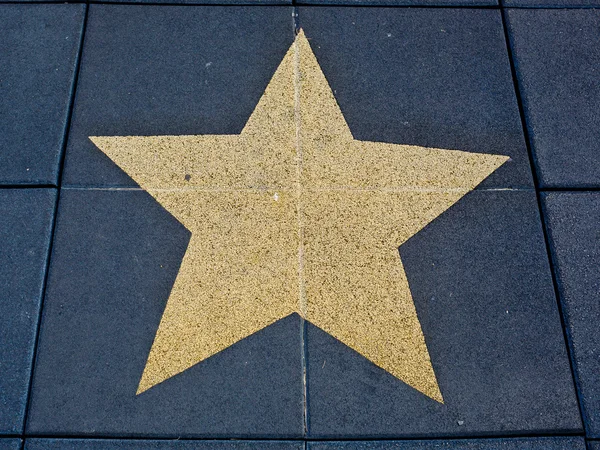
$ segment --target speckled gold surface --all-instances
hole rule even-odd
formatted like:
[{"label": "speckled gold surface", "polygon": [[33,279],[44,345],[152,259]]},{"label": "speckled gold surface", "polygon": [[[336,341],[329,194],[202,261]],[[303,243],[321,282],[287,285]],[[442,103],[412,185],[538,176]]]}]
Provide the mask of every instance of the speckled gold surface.
[{"label": "speckled gold surface", "polygon": [[171,293],[137,391],[142,392],[295,311],[410,386],[443,403],[398,250],[399,246],[466,194],[508,159],[503,156],[354,140],[308,42],[302,31],[287,53],[240,135],[93,137],[89,138],[193,234]]}]

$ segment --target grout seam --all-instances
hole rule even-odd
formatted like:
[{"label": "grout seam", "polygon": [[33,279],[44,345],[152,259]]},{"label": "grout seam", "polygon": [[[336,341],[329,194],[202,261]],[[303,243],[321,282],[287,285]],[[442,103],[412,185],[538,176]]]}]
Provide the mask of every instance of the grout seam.
[{"label": "grout seam", "polygon": [[[409,191],[436,192],[446,192],[451,191],[460,192],[464,191],[473,192],[536,192],[535,187],[495,188],[477,188],[470,190],[466,188],[451,188],[445,189],[408,187],[392,188],[361,188],[346,186],[341,187],[323,188],[311,188],[309,191],[320,192],[344,190],[353,191],[376,191],[405,192]],[[177,191],[190,190],[208,192],[230,192],[237,191],[260,192],[276,191],[283,192],[289,191],[292,189],[279,186],[274,186],[270,187],[244,188],[212,188],[192,187],[170,188],[149,188],[155,191]],[[100,191],[143,191],[142,187],[112,186],[80,186],[73,185],[69,186],[61,186],[61,190]],[[550,192],[563,192],[567,193],[582,192],[586,193],[600,192],[600,187],[549,187],[547,188],[538,188],[537,192],[543,193]],[[0,190],[5,189],[55,189],[59,186],[51,185],[16,185],[4,186],[0,185]]]},{"label": "grout seam", "polygon": [[509,30],[507,14],[507,10],[503,9],[501,12],[501,17],[505,41],[513,82],[513,86],[519,110],[519,114],[521,119],[521,124],[529,158],[529,161],[536,193],[536,197],[543,239],[546,250],[547,261],[549,269],[555,296],[555,303],[557,307],[561,326],[573,384],[579,411],[579,416],[584,431],[587,431],[587,418],[583,407],[583,403],[575,361],[572,351],[573,346],[567,326],[564,312],[562,308],[562,303],[548,231],[542,199],[542,190],[540,190],[538,173],[529,132],[526,119],[524,106],[518,79],[515,59],[512,50],[512,43]]},{"label": "grout seam", "polygon": [[307,378],[307,344],[306,339],[307,325],[306,321],[307,313],[307,306],[305,290],[304,271],[304,230],[302,204],[303,186],[302,187],[303,159],[301,140],[300,90],[301,86],[300,57],[300,49],[296,36],[299,31],[298,22],[298,12],[295,5],[293,9],[294,43],[294,58],[293,62],[294,70],[294,113],[296,140],[297,162],[297,179],[296,183],[297,205],[297,217],[299,246],[298,250],[299,304],[302,319],[301,324],[302,377],[303,395],[303,428],[304,436],[308,435],[308,401]]},{"label": "grout seam", "polygon": [[[534,188],[484,188],[480,189],[458,188],[424,188],[411,186],[394,188],[381,188],[377,187],[369,188],[363,188],[340,186],[342,187],[320,188],[308,188],[302,187],[303,191],[314,192],[335,192],[339,191],[360,192],[378,192],[389,193],[416,192],[440,192],[444,193],[449,192],[467,193],[476,192],[535,192]],[[165,192],[176,192],[187,191],[204,192],[208,193],[213,192],[268,192],[272,191],[283,192],[292,192],[298,189],[287,188],[274,186],[272,187],[247,188],[205,188],[199,187],[163,188],[158,188],[148,187],[145,189],[138,187],[117,187],[99,186],[97,187],[69,186],[60,188],[63,190],[86,191],[127,191],[136,192],[140,191]],[[565,192],[571,192],[571,190],[565,190]]]},{"label": "grout seam", "polygon": [[50,230],[50,240],[46,257],[46,261],[43,280],[34,341],[26,400],[21,432],[20,436],[23,441],[22,445],[24,449],[25,442],[25,438],[31,405],[33,382],[36,363],[37,360],[44,304],[47,290],[50,267],[56,230],[58,213],[65,156],[73,113],[80,70],[89,9],[89,5],[86,4],[85,7],[78,50],[75,62],[75,66],[70,93],[69,105],[67,111],[67,118],[65,125],[58,168],[57,184],[57,188]]},{"label": "grout seam", "polygon": [[58,185],[52,184],[38,184],[33,183],[29,184],[8,184],[0,185],[0,190],[4,190],[26,189],[56,189]]}]

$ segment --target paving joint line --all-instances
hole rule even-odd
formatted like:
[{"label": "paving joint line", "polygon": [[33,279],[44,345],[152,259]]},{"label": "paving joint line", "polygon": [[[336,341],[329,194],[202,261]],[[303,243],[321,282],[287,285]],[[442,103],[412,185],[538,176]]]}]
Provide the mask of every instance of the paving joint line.
[{"label": "paving joint line", "polygon": [[504,31],[505,43],[512,76],[514,90],[518,106],[524,138],[528,154],[536,195],[538,210],[551,278],[555,295],[555,301],[557,306],[567,354],[569,360],[572,379],[580,415],[580,419],[583,427],[584,432],[587,432],[587,419],[583,405],[580,386],[574,357],[572,353],[572,343],[564,315],[558,282],[555,269],[555,263],[551,246],[546,222],[538,176],[533,150],[526,119],[524,106],[518,79],[514,56],[512,50],[512,43],[509,31],[507,13],[507,9],[502,9],[501,14],[502,23]]},{"label": "paving joint line", "polygon": [[42,321],[43,311],[48,283],[49,274],[55,236],[59,204],[65,157],[73,113],[78,82],[81,65],[85,35],[87,24],[89,10],[89,6],[87,3],[85,6],[78,51],[75,62],[75,66],[70,93],[70,98],[65,125],[58,168],[57,181],[57,189],[53,212],[53,217],[50,232],[50,240],[46,257],[46,262],[43,281],[35,334],[29,381],[25,405],[21,434],[22,443],[21,450],[24,449],[27,426],[31,403],[33,382],[36,363],[38,354],[38,350]]},{"label": "paving joint line", "polygon": [[3,184],[5,185],[0,185],[0,190],[19,189],[58,189],[57,185],[51,184]]},{"label": "paving joint line", "polygon": [[[302,371],[303,406],[303,435],[307,436],[309,431],[308,408],[307,363],[308,359],[307,348],[307,307],[305,291],[304,272],[304,229],[302,215],[302,195],[303,191],[302,180],[303,160],[301,140],[300,92],[301,86],[300,61],[299,46],[296,37],[300,30],[298,7],[292,6],[292,31],[294,38],[294,117],[295,123],[297,162],[296,200],[298,235],[299,242],[298,249],[298,270],[299,306],[302,313],[301,331]],[[294,4],[296,0],[291,0]]]},{"label": "paving joint line", "polygon": [[[265,186],[267,187],[245,188],[211,188],[197,187],[175,188],[156,188],[157,191],[183,191],[225,192],[242,191],[269,191],[273,190],[284,191],[288,189],[280,186]],[[102,191],[143,191],[142,187],[114,186],[84,186],[69,185],[65,186],[59,186],[61,190]],[[582,187],[566,187],[538,187],[537,191],[542,192],[600,192],[600,187],[596,186]],[[0,184],[0,190],[19,189],[60,189],[56,184]],[[524,187],[500,188],[476,188],[472,192],[531,192],[536,191],[534,187]],[[390,188],[385,191],[394,192],[417,191],[435,192],[442,191],[462,191],[462,188],[439,189],[429,188],[405,187],[407,188]],[[354,191],[367,191],[374,190],[381,191],[381,188],[364,188],[345,186],[340,187],[322,188],[315,188],[310,190],[315,191],[337,191],[341,190]]]}]

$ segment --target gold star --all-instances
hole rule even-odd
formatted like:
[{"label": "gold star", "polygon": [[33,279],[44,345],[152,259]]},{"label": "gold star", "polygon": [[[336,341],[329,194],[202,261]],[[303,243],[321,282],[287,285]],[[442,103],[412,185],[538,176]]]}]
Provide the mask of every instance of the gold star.
[{"label": "gold star", "polygon": [[240,135],[89,137],[94,143],[191,232],[191,238],[159,326],[138,389],[138,394],[194,365],[284,317],[296,312],[402,381],[435,400],[443,402],[399,254],[398,247],[465,195],[509,158],[502,156],[355,140],[302,31],[279,66]]}]

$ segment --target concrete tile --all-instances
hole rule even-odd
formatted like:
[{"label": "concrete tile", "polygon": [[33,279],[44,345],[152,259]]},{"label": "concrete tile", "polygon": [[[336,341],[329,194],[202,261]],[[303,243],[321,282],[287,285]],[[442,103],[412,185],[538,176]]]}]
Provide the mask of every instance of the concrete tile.
[{"label": "concrete tile", "polygon": [[388,441],[339,442],[316,442],[308,444],[308,450],[405,450],[428,449],[483,450],[586,450],[584,437],[550,437],[548,438],[526,438],[482,439],[442,440]]},{"label": "concrete tile", "polygon": [[[36,0],[5,0],[7,1],[3,3],[36,3]],[[48,3],[65,3],[60,0],[48,0],[47,4]],[[79,3],[83,4],[86,2],[80,1],[75,1],[73,2],[68,2],[71,3]]]},{"label": "concrete tile", "polygon": [[600,210],[600,193],[592,192],[551,192],[543,195],[546,220],[564,314],[571,342],[580,397],[582,402],[586,429],[588,437],[600,437],[600,362],[598,358],[600,335],[597,324],[600,316],[600,298],[598,291],[600,276],[597,272],[597,268],[600,263],[600,244],[598,240],[600,229],[597,218]]},{"label": "concrete tile", "polygon": [[172,4],[199,5],[223,5],[256,6],[268,5],[271,6],[278,6],[292,5],[292,0],[134,0],[130,2],[129,0],[108,0],[109,3],[136,3],[143,4],[147,3],[158,4],[162,3],[172,5]]},{"label": "concrete tile", "polygon": [[506,7],[515,7],[538,8],[583,8],[596,7],[600,5],[600,0],[502,0],[502,5]]},{"label": "concrete tile", "polygon": [[446,6],[458,6],[462,7],[471,6],[498,6],[498,0],[299,0],[296,4],[305,5],[327,5],[362,6]]},{"label": "concrete tile", "polygon": [[600,10],[518,10],[508,10],[510,37],[527,124],[538,172],[540,185],[544,187],[583,187],[600,185],[600,163],[597,157],[597,149],[600,143],[600,113],[597,106],[600,101],[600,78],[597,73],[600,62]]},{"label": "concrete tile", "polygon": [[27,432],[38,434],[81,434],[110,436],[211,437],[297,437],[303,435],[303,400],[301,322],[298,315],[292,315],[249,337],[208,359],[136,396],[136,391],[168,297],[190,239],[190,233],[146,192],[139,190],[93,190],[65,189],[62,193],[34,381]]},{"label": "concrete tile", "polygon": [[228,441],[192,441],[147,440],[89,439],[28,439],[24,450],[172,450],[251,450],[255,449],[276,450],[303,450],[305,445],[301,442],[279,441],[240,441],[236,442]]},{"label": "concrete tile", "polygon": [[377,141],[511,156],[511,160],[485,181],[480,188],[531,186],[531,174],[509,64],[500,13],[496,10],[441,8],[443,9],[299,7],[299,20],[354,137],[361,140]]},{"label": "concrete tile", "polygon": [[0,331],[0,420],[0,433],[21,433],[22,429],[29,385],[35,337],[36,332],[48,251],[55,198],[55,189],[1,189],[0,194],[0,260],[5,261],[0,270]]},{"label": "concrete tile", "polygon": [[21,441],[20,439],[8,438],[0,438],[0,450],[19,450],[21,446]]},{"label": "concrete tile", "polygon": [[591,441],[587,441],[588,450],[596,450],[600,449],[600,442],[598,441],[597,441],[589,440]]},{"label": "concrete tile", "polygon": [[0,39],[2,46],[0,53],[0,79],[2,83],[0,94],[0,120],[3,124],[3,130],[0,134],[0,184],[56,184],[60,156],[70,100],[75,68],[84,16],[84,5],[17,5],[5,4],[0,6]]},{"label": "concrete tile", "polygon": [[65,164],[64,183],[70,185],[132,186],[136,185],[89,140],[89,136],[132,136],[222,134],[238,134],[244,126],[270,79],[293,40],[292,8],[283,7],[228,7],[188,8],[184,6],[147,6],[91,5],[75,107]]},{"label": "concrete tile", "polygon": [[581,431],[582,427],[554,292],[534,192],[530,191],[473,191],[400,247],[400,253],[435,375],[444,400],[443,404],[414,389],[370,362],[321,330],[309,324],[307,332],[308,378],[308,416],[309,436],[313,438],[376,438],[385,437],[501,435],[510,433],[533,434]]}]

